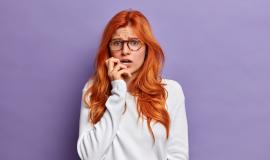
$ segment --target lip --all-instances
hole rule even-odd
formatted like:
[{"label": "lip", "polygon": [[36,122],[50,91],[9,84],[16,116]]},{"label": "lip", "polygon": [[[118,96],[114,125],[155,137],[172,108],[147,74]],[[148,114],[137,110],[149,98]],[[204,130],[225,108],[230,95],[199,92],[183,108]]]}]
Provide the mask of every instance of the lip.
[{"label": "lip", "polygon": [[[128,63],[126,64],[131,63],[132,63],[132,60],[128,59],[121,59],[120,62],[123,63]],[[131,61],[129,62],[123,62],[125,61]]]}]

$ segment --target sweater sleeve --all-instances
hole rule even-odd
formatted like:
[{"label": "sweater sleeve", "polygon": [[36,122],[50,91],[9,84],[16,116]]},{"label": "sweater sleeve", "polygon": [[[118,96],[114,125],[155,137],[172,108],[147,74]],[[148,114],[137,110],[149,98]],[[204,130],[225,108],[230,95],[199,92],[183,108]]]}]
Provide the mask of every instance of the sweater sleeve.
[{"label": "sweater sleeve", "polygon": [[94,125],[90,124],[88,120],[89,109],[84,103],[82,99],[81,106],[80,118],[79,127],[79,137],[77,143],[77,150],[79,157],[83,160],[100,160],[104,155],[104,154],[111,144],[115,136],[119,126],[121,116],[124,110],[126,93],[127,89],[125,80],[115,80],[111,81],[112,87],[111,94],[107,100],[105,104],[106,110],[103,115],[99,122]]},{"label": "sweater sleeve", "polygon": [[185,105],[185,99],[182,88],[176,81],[175,85],[176,84],[174,88],[175,90],[173,100],[176,101],[175,105],[174,114],[172,120],[172,122],[168,144],[167,153],[167,160],[188,160],[189,158],[189,153],[188,132],[188,128],[186,112]]}]

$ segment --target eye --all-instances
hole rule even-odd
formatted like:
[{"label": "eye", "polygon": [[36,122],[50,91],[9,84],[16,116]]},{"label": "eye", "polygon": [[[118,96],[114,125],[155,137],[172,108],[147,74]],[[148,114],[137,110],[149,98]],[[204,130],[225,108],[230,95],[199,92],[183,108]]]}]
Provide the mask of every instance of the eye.
[{"label": "eye", "polygon": [[114,46],[121,46],[122,45],[122,41],[118,40],[115,40],[111,42],[111,45]]},{"label": "eye", "polygon": [[129,42],[131,46],[136,46],[140,45],[140,41],[138,40],[132,40]]}]

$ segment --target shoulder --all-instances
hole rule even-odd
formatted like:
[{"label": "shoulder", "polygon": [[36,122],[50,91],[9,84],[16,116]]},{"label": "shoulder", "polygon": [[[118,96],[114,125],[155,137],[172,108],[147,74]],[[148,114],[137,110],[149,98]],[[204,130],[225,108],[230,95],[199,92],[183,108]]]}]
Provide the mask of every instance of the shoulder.
[{"label": "shoulder", "polygon": [[185,103],[185,98],[182,86],[180,83],[174,80],[168,79],[162,79],[162,81],[164,85],[164,87],[167,91],[167,93],[166,106],[168,110],[170,115],[173,115],[178,108],[183,106],[181,104]]},{"label": "shoulder", "polygon": [[166,85],[164,86],[167,91],[169,96],[171,95],[175,95],[175,97],[183,99],[185,98],[183,91],[183,88],[181,84],[175,80],[169,79],[164,79],[166,78],[162,79],[162,83],[163,83]]},{"label": "shoulder", "polygon": [[175,80],[163,78],[162,81],[164,83],[168,86],[171,87],[175,87],[182,88],[181,84]]},{"label": "shoulder", "polygon": [[84,85],[82,91],[84,92],[89,89],[92,85],[93,83],[93,79],[91,78],[89,79],[88,79],[86,83]]},{"label": "shoulder", "polygon": [[[88,79],[84,84],[82,91],[82,98],[84,98],[84,94],[85,95],[87,90],[92,86],[93,82],[93,80],[92,79]],[[86,107],[87,108],[88,108],[83,99],[82,102],[82,106]],[[90,96],[89,96],[85,99],[88,101],[90,101]]]}]

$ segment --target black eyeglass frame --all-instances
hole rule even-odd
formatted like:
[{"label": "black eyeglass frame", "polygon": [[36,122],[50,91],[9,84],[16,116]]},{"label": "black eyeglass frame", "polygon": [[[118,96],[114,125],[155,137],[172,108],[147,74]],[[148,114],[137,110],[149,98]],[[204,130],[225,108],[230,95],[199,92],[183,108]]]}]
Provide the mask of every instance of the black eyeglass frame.
[{"label": "black eyeglass frame", "polygon": [[[137,51],[141,49],[141,47],[145,44],[139,39],[134,39],[126,40],[114,39],[116,40],[111,40],[109,43],[109,49],[112,51],[118,51],[122,50],[125,43],[127,43],[127,45],[129,49],[129,50],[133,51]],[[140,42],[141,46],[137,49],[135,50],[131,49],[130,45],[129,47],[129,42],[133,41],[131,40],[135,40]],[[120,41],[121,43],[121,48],[117,50],[112,50],[111,47],[112,42],[114,42],[115,41]]]}]

